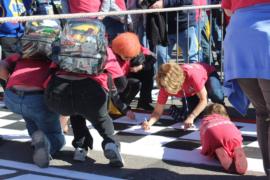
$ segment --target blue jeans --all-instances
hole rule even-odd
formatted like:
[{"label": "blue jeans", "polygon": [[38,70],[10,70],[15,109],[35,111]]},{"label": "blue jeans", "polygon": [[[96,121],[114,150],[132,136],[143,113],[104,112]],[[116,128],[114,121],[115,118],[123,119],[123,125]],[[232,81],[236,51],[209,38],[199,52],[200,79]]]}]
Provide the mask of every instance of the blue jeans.
[{"label": "blue jeans", "polygon": [[59,119],[59,115],[49,110],[45,103],[43,94],[29,95],[18,95],[7,89],[5,90],[4,99],[6,106],[13,112],[22,115],[22,116],[26,123],[26,127],[30,136],[36,131],[39,130],[43,131],[50,143],[50,153],[53,154],[61,149],[65,144],[65,138],[62,131]]},{"label": "blue jeans", "polygon": [[[208,79],[205,84],[205,87],[207,91],[208,98],[210,98],[213,103],[225,104],[224,103],[224,94],[222,86],[218,75],[217,72],[213,72],[208,78]],[[183,107],[184,110],[187,115],[193,111],[199,102],[199,99],[197,95],[193,95],[195,96],[187,97],[182,99]]]},{"label": "blue jeans", "polygon": [[[191,63],[198,62],[199,59],[198,54],[198,44],[197,37],[195,32],[195,28],[193,26],[183,31],[179,32],[178,37],[178,43],[179,47],[181,47],[183,54],[183,56],[185,63]],[[170,54],[171,56],[175,43],[176,45],[177,39],[177,35],[175,34],[171,34],[167,36],[169,37],[168,38],[169,44],[167,49],[167,47],[159,46],[156,47],[158,64],[168,63],[167,62],[169,58],[170,60]],[[188,40],[189,42],[189,47],[188,44]]]},{"label": "blue jeans", "polygon": [[198,43],[199,43],[201,48],[199,50],[199,61],[202,62],[209,64],[211,64],[210,59],[211,55],[210,48],[209,37],[207,37],[207,26],[209,22],[208,17],[205,11],[202,11],[202,15],[200,20],[199,21],[196,25],[195,27],[195,31],[197,35],[198,39]]},{"label": "blue jeans", "polygon": [[170,58],[170,56],[168,51],[168,47],[160,46],[162,45],[158,45],[156,46],[157,62],[157,63],[159,69],[160,65],[167,63],[168,63],[168,61]]}]

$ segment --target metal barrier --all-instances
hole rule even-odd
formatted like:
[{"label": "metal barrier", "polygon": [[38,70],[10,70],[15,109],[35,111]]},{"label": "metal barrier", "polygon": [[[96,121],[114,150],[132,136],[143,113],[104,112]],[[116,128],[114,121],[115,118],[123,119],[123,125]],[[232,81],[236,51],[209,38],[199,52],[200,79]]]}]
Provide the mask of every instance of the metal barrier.
[{"label": "metal barrier", "polygon": [[[7,22],[12,22],[31,21],[49,19],[63,19],[80,18],[84,18],[102,16],[127,15],[141,14],[158,13],[165,13],[167,18],[168,12],[177,12],[176,19],[176,44],[179,45],[179,11],[187,11],[188,15],[188,22],[187,26],[189,27],[190,11],[195,10],[199,10],[205,17],[207,13],[208,22],[210,22],[207,28],[209,31],[204,35],[207,40],[208,37],[208,47],[203,47],[202,42],[201,25],[199,20],[197,23],[197,37],[198,41],[197,48],[197,52],[199,57],[199,61],[203,61],[205,57],[202,57],[202,53],[207,53],[203,52],[203,48],[208,49],[208,59],[206,62],[210,64],[218,65],[219,69],[221,73],[221,77],[223,77],[223,51],[222,53],[223,45],[223,40],[222,42],[223,34],[223,28],[224,20],[223,13],[221,13],[220,21],[221,23],[218,27],[214,27],[218,25],[214,22],[217,21],[217,16],[213,17],[213,10],[219,11],[222,5],[206,5],[202,6],[190,6],[169,8],[155,9],[136,10],[120,11],[107,12],[85,13],[68,14],[48,15],[29,16],[11,17],[0,17],[0,23]],[[185,62],[190,63],[190,55],[189,51],[190,47],[190,38],[187,38],[187,61]],[[180,55],[178,45],[175,49],[176,54],[175,59],[177,62],[181,62],[182,60]],[[167,57],[170,55],[167,47],[165,56]],[[213,30],[214,28],[219,28],[218,31],[220,32],[214,32]],[[158,54],[158,49],[156,49],[156,53]],[[167,23],[165,27],[168,27]],[[218,33],[215,35],[212,33]],[[219,37],[213,37],[217,35]],[[147,47],[147,43],[143,43],[146,45]],[[166,59],[167,62],[170,59]],[[189,37],[189,34],[186,36]],[[214,54],[215,60],[213,57]],[[215,23],[213,26],[213,22]]]}]

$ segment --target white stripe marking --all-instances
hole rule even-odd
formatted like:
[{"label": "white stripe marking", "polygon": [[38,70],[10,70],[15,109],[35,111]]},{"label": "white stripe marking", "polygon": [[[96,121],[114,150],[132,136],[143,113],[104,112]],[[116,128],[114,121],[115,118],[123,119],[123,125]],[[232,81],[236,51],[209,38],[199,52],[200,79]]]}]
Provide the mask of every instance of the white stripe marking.
[{"label": "white stripe marking", "polygon": [[52,175],[66,177],[76,179],[86,179],[105,180],[121,180],[118,178],[116,178],[105,176],[93,174],[80,172],[78,171],[67,170],[58,168],[51,167],[42,169],[36,166],[36,165],[25,163],[18,162],[6,160],[2,160],[1,158],[0,162],[0,166],[11,168],[21,169],[23,170],[30,171],[38,173],[42,173]]}]

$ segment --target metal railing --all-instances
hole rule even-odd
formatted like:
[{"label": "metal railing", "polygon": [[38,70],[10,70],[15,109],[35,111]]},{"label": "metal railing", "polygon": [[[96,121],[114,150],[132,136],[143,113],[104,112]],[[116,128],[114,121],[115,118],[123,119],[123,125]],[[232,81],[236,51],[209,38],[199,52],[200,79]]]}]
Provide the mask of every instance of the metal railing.
[{"label": "metal railing", "polygon": [[[103,16],[127,15],[141,14],[162,13],[177,12],[176,23],[176,44],[179,44],[179,13],[181,11],[187,11],[188,15],[188,26],[189,28],[190,11],[199,10],[203,13],[207,11],[209,23],[209,42],[208,54],[209,58],[208,63],[213,64],[218,63],[213,61],[213,52],[219,53],[218,57],[219,69],[221,73],[221,77],[223,77],[223,40],[222,42],[223,34],[223,30],[224,18],[222,12],[220,19],[221,23],[220,28],[218,33],[220,37],[220,44],[218,48],[213,51],[212,46],[213,48],[213,41],[215,40],[213,37],[213,26],[212,21],[214,23],[212,10],[219,10],[221,7],[221,5],[205,5],[201,6],[194,6],[176,7],[172,8],[152,9],[143,9],[123,11],[104,12],[86,13],[67,14],[47,15],[24,16],[16,17],[0,17],[0,23],[7,22],[19,22],[32,21],[48,19],[64,19],[81,18],[85,18]],[[202,36],[201,31],[200,33],[201,26],[200,22],[197,22],[197,27],[199,30],[197,31],[198,45],[198,56],[200,57],[199,61],[203,60],[200,53],[201,53],[203,47],[202,42],[200,37]],[[189,64],[190,58],[189,50],[190,42],[190,38],[187,38],[187,61]],[[176,46],[176,56],[175,58],[177,62],[180,62],[180,56],[178,46]],[[166,51],[166,55],[172,55],[168,53],[168,47]],[[166,27],[168,26],[166,23]]]}]

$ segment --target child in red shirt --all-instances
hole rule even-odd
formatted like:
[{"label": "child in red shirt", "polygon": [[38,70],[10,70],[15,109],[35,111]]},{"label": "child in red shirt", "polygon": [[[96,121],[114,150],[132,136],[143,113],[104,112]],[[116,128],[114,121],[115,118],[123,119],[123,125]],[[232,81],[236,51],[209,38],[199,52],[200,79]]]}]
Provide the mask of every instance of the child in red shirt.
[{"label": "child in red shirt", "polygon": [[215,103],[208,106],[205,111],[205,116],[202,120],[202,123],[200,129],[200,136],[202,147],[201,153],[208,156],[212,157],[216,156],[220,162],[222,166],[226,171],[230,171],[234,167],[237,173],[242,174],[246,173],[247,167],[247,160],[244,151],[242,147],[242,141],[243,139],[241,133],[237,128],[233,122],[231,122],[224,106],[220,104]]},{"label": "child in red shirt", "polygon": [[193,123],[197,116],[201,114],[207,105],[208,97],[214,102],[223,103],[224,98],[223,93],[217,72],[216,72],[214,67],[204,63],[182,64],[180,65],[176,63],[168,63],[160,66],[156,79],[157,83],[160,88],[157,104],[156,105],[154,111],[151,115],[150,119],[142,124],[143,129],[147,130],[157,121],[158,121],[163,112],[166,103],[169,96],[173,96],[178,98],[182,98],[193,97],[198,98],[198,103],[193,103],[191,107],[188,112],[189,114],[184,120],[184,127],[189,128],[193,126]]}]

